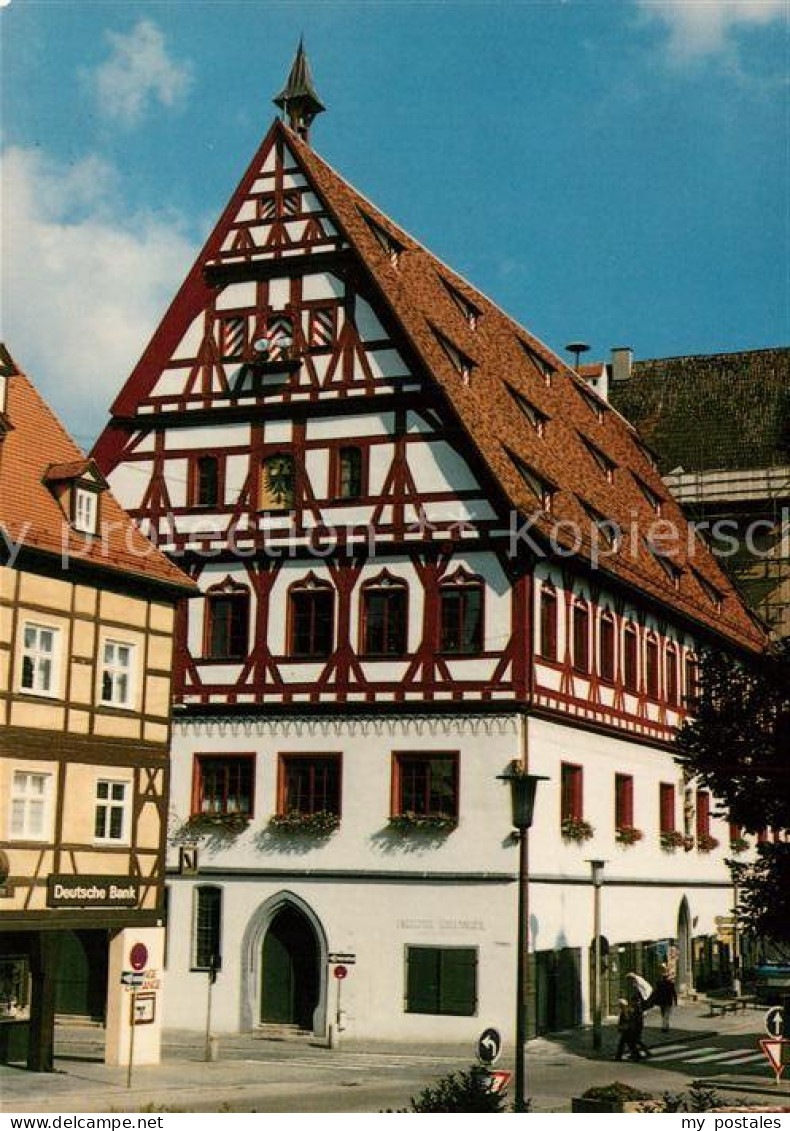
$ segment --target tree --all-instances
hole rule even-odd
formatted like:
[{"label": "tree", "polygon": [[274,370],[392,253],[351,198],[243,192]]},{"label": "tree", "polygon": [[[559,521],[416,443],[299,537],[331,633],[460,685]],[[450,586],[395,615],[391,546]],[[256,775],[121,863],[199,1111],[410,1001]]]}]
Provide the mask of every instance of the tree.
[{"label": "tree", "polygon": [[690,715],[678,733],[676,755],[688,777],[711,791],[730,820],[752,834],[771,828],[783,839],[758,845],[756,862],[731,865],[740,890],[738,915],[743,927],[757,935],[771,938],[777,945],[790,944],[790,828],[790,640],[786,640],[746,663],[720,652],[708,651],[701,656],[695,693],[690,697]]}]

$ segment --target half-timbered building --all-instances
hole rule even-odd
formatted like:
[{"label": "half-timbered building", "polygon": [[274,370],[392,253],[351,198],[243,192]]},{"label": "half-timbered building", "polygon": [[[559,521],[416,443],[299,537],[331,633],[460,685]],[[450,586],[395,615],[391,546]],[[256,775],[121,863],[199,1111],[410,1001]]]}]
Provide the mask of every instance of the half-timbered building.
[{"label": "half-timbered building", "polygon": [[[170,935],[167,977],[167,1023],[184,1027],[202,1023],[196,1003],[215,967],[214,1025],[228,1031],[280,1024],[324,1035],[334,1025],[358,1037],[458,1039],[513,1017],[516,921],[515,856],[503,772],[514,760],[549,778],[539,789],[532,839],[532,1025],[541,1031],[579,1022],[586,1007],[593,909],[588,856],[607,859],[603,928],[608,943],[607,991],[616,1002],[627,969],[651,970],[675,948],[681,985],[707,972],[716,917],[728,910],[727,825],[682,781],[670,751],[700,647],[711,641],[744,653],[762,647],[762,636],[711,555],[695,540],[633,428],[545,345],[395,224],[320,158],[310,144],[311,121],[322,108],[300,49],[275,120],[123,391],[93,454],[140,527],[189,571],[203,595],[181,612],[171,808]],[[331,977],[345,954],[348,978]]]},{"label": "half-timbered building", "polygon": [[86,459],[7,352],[0,347],[0,984],[0,1061],[25,1062],[35,1070],[52,1071],[55,1015],[107,1023],[107,1061],[118,1063],[128,1046],[128,1001],[119,979],[133,948],[151,985],[141,999],[148,1013],[136,1047],[136,1061],[156,1060],[162,1013],[159,995],[163,946],[163,889],[174,606],[195,588],[188,578],[143,537],[112,496],[93,459]]}]

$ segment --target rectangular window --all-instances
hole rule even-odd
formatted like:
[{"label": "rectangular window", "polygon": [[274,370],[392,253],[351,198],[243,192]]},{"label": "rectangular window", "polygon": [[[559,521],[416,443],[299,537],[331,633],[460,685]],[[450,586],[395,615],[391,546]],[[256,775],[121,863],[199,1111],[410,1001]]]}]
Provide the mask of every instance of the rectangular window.
[{"label": "rectangular window", "polygon": [[699,675],[698,662],[695,656],[689,654],[685,660],[685,695],[687,705],[693,705],[698,693],[698,683]]},{"label": "rectangular window", "polygon": [[615,774],[615,829],[633,828],[633,801],[634,779],[631,775]]},{"label": "rectangular window", "polygon": [[334,592],[326,587],[316,589],[301,589],[290,592],[291,629],[290,654],[295,657],[310,658],[325,658],[332,653],[334,634]]},{"label": "rectangular window", "polygon": [[206,625],[204,651],[206,657],[212,659],[240,659],[246,656],[248,647],[249,625],[249,594],[244,590],[221,593],[208,593],[206,600]]},{"label": "rectangular window", "polygon": [[280,760],[279,799],[278,810],[280,814],[298,813],[304,815],[319,813],[331,813],[339,816],[341,811],[341,758],[339,754],[320,755],[282,754]]},{"label": "rectangular window", "polygon": [[193,787],[193,813],[224,815],[239,814],[250,817],[253,812],[255,754],[234,755],[230,756],[199,754],[195,756],[195,769]]},{"label": "rectangular window", "polygon": [[711,837],[711,816],[710,793],[707,791],[697,791],[696,798],[696,835],[698,840]]},{"label": "rectangular window", "polygon": [[445,653],[465,655],[476,655],[482,650],[483,640],[483,590],[480,584],[470,584],[442,585],[440,592],[440,650]]},{"label": "rectangular window", "polygon": [[364,495],[366,488],[365,482],[366,476],[365,454],[361,448],[356,446],[346,446],[333,450],[332,455],[334,462],[334,472],[332,476],[333,492],[340,499],[358,499]]},{"label": "rectangular window", "polygon": [[379,585],[374,583],[363,591],[362,602],[363,634],[363,652],[370,656],[399,656],[405,653],[407,645],[407,616],[408,594],[406,586],[398,584]]},{"label": "rectangular window", "polygon": [[224,460],[212,455],[202,455],[193,460],[190,468],[188,505],[203,507],[220,505],[223,501],[224,485]]},{"label": "rectangular window", "polygon": [[397,753],[394,759],[393,815],[411,814],[457,820],[459,811],[458,796],[459,761],[457,753],[428,754],[414,753]]},{"label": "rectangular window", "polygon": [[600,620],[600,676],[603,681],[613,682],[615,678],[615,625],[613,617],[605,613]]},{"label": "rectangular window", "polygon": [[132,707],[133,693],[133,673],[135,649],[133,645],[108,640],[104,642],[103,651],[101,700],[103,704],[124,708]]},{"label": "rectangular window", "polygon": [[219,969],[221,965],[222,892],[219,887],[195,887],[193,943],[193,969],[200,970]]},{"label": "rectangular window", "polygon": [[27,623],[23,630],[23,646],[21,684],[22,689],[41,695],[54,695],[56,691],[57,669],[57,650],[59,642],[59,629]]},{"label": "rectangular window", "polygon": [[472,947],[442,947],[406,946],[406,993],[405,1010],[409,1013],[467,1016],[475,1015],[477,1007],[477,949]]},{"label": "rectangular window", "polygon": [[98,520],[99,494],[95,491],[80,487],[75,487],[73,522],[74,528],[81,533],[95,534],[97,530]]},{"label": "rectangular window", "polygon": [[666,663],[666,688],[667,700],[670,705],[677,706],[679,702],[678,658],[676,649],[673,647],[667,648]]},{"label": "rectangular window", "polygon": [[94,830],[94,839],[98,841],[123,842],[127,839],[127,797],[129,786],[127,782],[100,780],[96,782],[96,800]]},{"label": "rectangular window", "polygon": [[50,836],[50,822],[51,791],[53,778],[51,774],[22,771],[14,771],[11,794],[10,836],[14,839],[33,840],[47,840]]},{"label": "rectangular window", "polygon": [[583,820],[583,771],[581,766],[562,762],[561,769],[561,822],[569,820]]},{"label": "rectangular window", "polygon": [[676,813],[675,790],[674,785],[667,783],[661,783],[659,788],[660,792],[660,833],[676,832]]},{"label": "rectangular window", "polygon": [[540,607],[540,637],[539,648],[541,658],[556,662],[557,656],[557,599],[555,590],[545,585],[541,588]]}]

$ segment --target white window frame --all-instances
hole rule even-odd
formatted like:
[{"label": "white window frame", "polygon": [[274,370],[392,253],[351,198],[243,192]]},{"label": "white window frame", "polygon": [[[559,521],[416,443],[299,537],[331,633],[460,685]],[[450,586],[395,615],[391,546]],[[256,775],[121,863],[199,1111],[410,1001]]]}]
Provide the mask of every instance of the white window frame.
[{"label": "white window frame", "polygon": [[[121,779],[99,778],[96,782],[94,798],[94,817],[93,840],[96,844],[120,845],[128,843],[129,819],[130,781]],[[121,824],[120,835],[114,837],[110,833],[112,811],[121,811]],[[103,831],[100,833],[95,829],[100,808],[104,811],[103,822]],[[112,797],[114,789],[123,789],[123,798]],[[107,797],[100,796],[102,787],[106,787]]]},{"label": "white window frame", "polygon": [[[59,697],[60,661],[60,629],[55,626],[25,621],[22,626],[22,660],[20,676],[20,690],[24,693],[54,698]],[[28,687],[24,685],[24,668],[26,659],[30,660],[33,668],[32,679],[32,686]],[[52,633],[52,645],[51,650],[42,649],[40,633]],[[47,687],[41,685],[41,674],[47,661],[49,665],[49,679]],[[30,629],[35,633],[34,643],[28,646],[25,639]]]},{"label": "white window frame", "polygon": [[[50,772],[15,768],[12,775],[8,830],[8,841],[30,841],[45,842],[52,839],[52,791],[54,775]],[[41,817],[39,831],[31,831],[30,813],[34,805],[40,807]],[[32,779],[38,779],[43,784],[40,793],[31,793],[30,786]],[[15,814],[21,810],[21,828],[15,828]]]},{"label": "white window frame", "polygon": [[74,489],[74,500],[73,523],[74,529],[84,534],[96,534],[98,523],[99,497],[96,491],[77,485]]},{"label": "white window frame", "polygon": [[[102,652],[102,660],[100,670],[99,696],[101,704],[119,709],[133,709],[135,700],[136,647],[133,643],[112,639],[104,639],[101,644]],[[116,697],[117,679],[126,675],[126,694],[123,699]],[[129,658],[127,667],[118,662],[118,649],[127,649]],[[110,676],[111,688],[109,697],[105,696],[104,689],[105,676]],[[108,660],[105,655],[108,648],[113,650],[113,658]]]}]

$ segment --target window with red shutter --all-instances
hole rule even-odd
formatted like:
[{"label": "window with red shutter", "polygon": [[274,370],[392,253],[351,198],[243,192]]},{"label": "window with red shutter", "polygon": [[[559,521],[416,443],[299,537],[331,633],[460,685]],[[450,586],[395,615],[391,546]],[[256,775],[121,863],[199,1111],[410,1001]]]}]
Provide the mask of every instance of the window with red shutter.
[{"label": "window with red shutter", "polygon": [[554,661],[557,657],[557,599],[556,592],[552,586],[544,583],[541,589],[540,604],[540,641],[539,646],[541,658]]},{"label": "window with red shutter", "polygon": [[625,686],[628,690],[638,691],[638,638],[635,626],[628,624],[624,631],[623,675]]},{"label": "window with red shutter", "polygon": [[646,642],[646,687],[647,693],[652,699],[657,699],[659,694],[659,651],[658,642],[655,637],[649,636]]},{"label": "window with red shutter", "polygon": [[629,775],[615,774],[615,829],[629,828],[633,827],[633,777]]},{"label": "window with red shutter", "polygon": [[667,783],[660,783],[660,832],[665,833],[676,831],[676,816],[675,789],[674,785]]},{"label": "window with red shutter", "polygon": [[583,820],[583,771],[581,766],[562,762],[561,769],[561,821],[574,820]]},{"label": "window with red shutter", "polygon": [[577,671],[585,673],[589,672],[590,664],[589,629],[590,625],[589,610],[587,604],[582,601],[576,601],[573,606],[573,666]]},{"label": "window with red shutter", "polygon": [[677,706],[679,702],[678,659],[677,650],[674,645],[667,646],[666,663],[666,694],[667,700],[670,705]]},{"label": "window with red shutter", "polygon": [[616,669],[615,648],[615,625],[614,618],[610,613],[606,612],[601,616],[600,627],[600,679],[610,682],[614,682]]},{"label": "window with red shutter", "polygon": [[710,794],[706,791],[698,791],[696,797],[696,833],[698,840],[710,837]]}]

